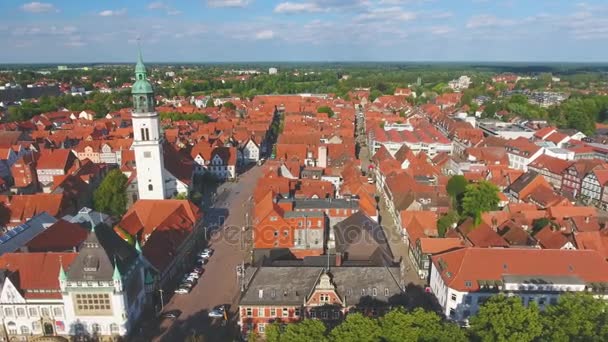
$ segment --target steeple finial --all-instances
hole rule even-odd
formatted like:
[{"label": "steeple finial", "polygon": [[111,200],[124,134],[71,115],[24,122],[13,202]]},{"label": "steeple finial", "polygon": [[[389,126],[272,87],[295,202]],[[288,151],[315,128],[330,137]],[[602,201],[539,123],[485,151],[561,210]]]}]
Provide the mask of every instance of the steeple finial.
[{"label": "steeple finial", "polygon": [[122,277],[121,278],[121,274],[118,268],[116,257],[115,255],[114,258],[114,267],[113,280],[116,281],[120,281]]},{"label": "steeple finial", "polygon": [[142,252],[141,246],[137,237],[135,237],[135,248],[138,253],[141,254]]},{"label": "steeple finial", "polygon": [[60,282],[63,282],[67,280],[67,277],[62,264],[62,256],[59,256],[60,269],[59,272],[59,278],[58,278]]}]

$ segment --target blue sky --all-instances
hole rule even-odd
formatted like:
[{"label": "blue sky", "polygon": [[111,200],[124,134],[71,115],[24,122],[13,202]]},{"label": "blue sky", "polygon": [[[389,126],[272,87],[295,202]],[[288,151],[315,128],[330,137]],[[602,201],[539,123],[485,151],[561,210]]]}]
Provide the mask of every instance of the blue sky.
[{"label": "blue sky", "polygon": [[553,61],[608,62],[608,1],[524,0],[212,0],[97,0],[93,1],[51,0],[30,1],[0,0],[0,63],[24,62],[127,62],[135,60],[137,40],[140,36],[145,60],[159,62],[308,61]]}]

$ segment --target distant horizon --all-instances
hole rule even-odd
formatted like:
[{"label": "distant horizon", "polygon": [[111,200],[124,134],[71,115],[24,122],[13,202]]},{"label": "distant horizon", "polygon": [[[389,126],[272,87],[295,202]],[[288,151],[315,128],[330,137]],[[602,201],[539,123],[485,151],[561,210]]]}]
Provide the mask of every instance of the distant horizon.
[{"label": "distant horizon", "polygon": [[[376,60],[245,60],[223,61],[150,61],[144,60],[145,65],[200,65],[211,64],[215,65],[228,64],[242,65],[251,64],[269,65],[274,64],[368,64],[372,63],[385,64],[409,64],[413,65],[432,64],[455,64],[469,66],[473,64],[478,64],[494,66],[520,64],[527,65],[579,65],[608,66],[608,61],[553,61],[549,60],[545,61],[535,60],[438,60]],[[131,61],[105,61],[71,62],[0,62],[0,66],[38,65],[43,66],[98,65],[125,65],[136,64],[135,60]]]}]

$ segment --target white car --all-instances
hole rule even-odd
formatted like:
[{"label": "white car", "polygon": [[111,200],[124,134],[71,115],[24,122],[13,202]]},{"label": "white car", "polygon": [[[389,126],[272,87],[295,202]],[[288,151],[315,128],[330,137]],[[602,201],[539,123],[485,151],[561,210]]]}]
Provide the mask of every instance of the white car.
[{"label": "white car", "polygon": [[213,250],[209,249],[205,249],[200,253],[198,254],[199,258],[208,258],[213,254]]},{"label": "white car", "polygon": [[199,279],[200,277],[199,273],[195,272],[191,272],[188,276],[188,278],[190,278]]},{"label": "white car", "polygon": [[191,290],[185,287],[180,287],[173,292],[176,294],[188,294],[190,291]]},{"label": "white car", "polygon": [[208,316],[214,318],[223,318],[225,313],[225,309],[224,305],[221,305],[216,307],[208,313]]}]

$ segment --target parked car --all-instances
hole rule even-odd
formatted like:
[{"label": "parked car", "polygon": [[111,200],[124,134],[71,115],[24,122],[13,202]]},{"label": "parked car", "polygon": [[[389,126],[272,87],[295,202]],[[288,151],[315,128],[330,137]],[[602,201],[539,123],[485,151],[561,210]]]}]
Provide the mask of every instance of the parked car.
[{"label": "parked car", "polygon": [[199,273],[193,271],[193,273],[192,271],[189,275],[189,278],[192,278],[198,280],[200,277]]},{"label": "parked car", "polygon": [[214,318],[223,318],[225,313],[225,307],[224,305],[220,305],[212,309],[208,314],[208,316]]},{"label": "parked car", "polygon": [[178,318],[181,314],[181,311],[179,310],[170,310],[172,311],[168,311],[161,314],[161,318],[166,319],[174,319]]},{"label": "parked car", "polygon": [[195,272],[199,274],[199,275],[203,274],[204,270],[202,267],[197,267],[193,269],[193,272]]},{"label": "parked car", "polygon": [[203,250],[203,251],[198,254],[199,258],[208,258],[213,254],[213,250],[209,248],[207,248]]},{"label": "parked car", "polygon": [[175,290],[174,293],[177,294],[188,294],[190,292],[190,288],[180,286],[180,287]]}]

